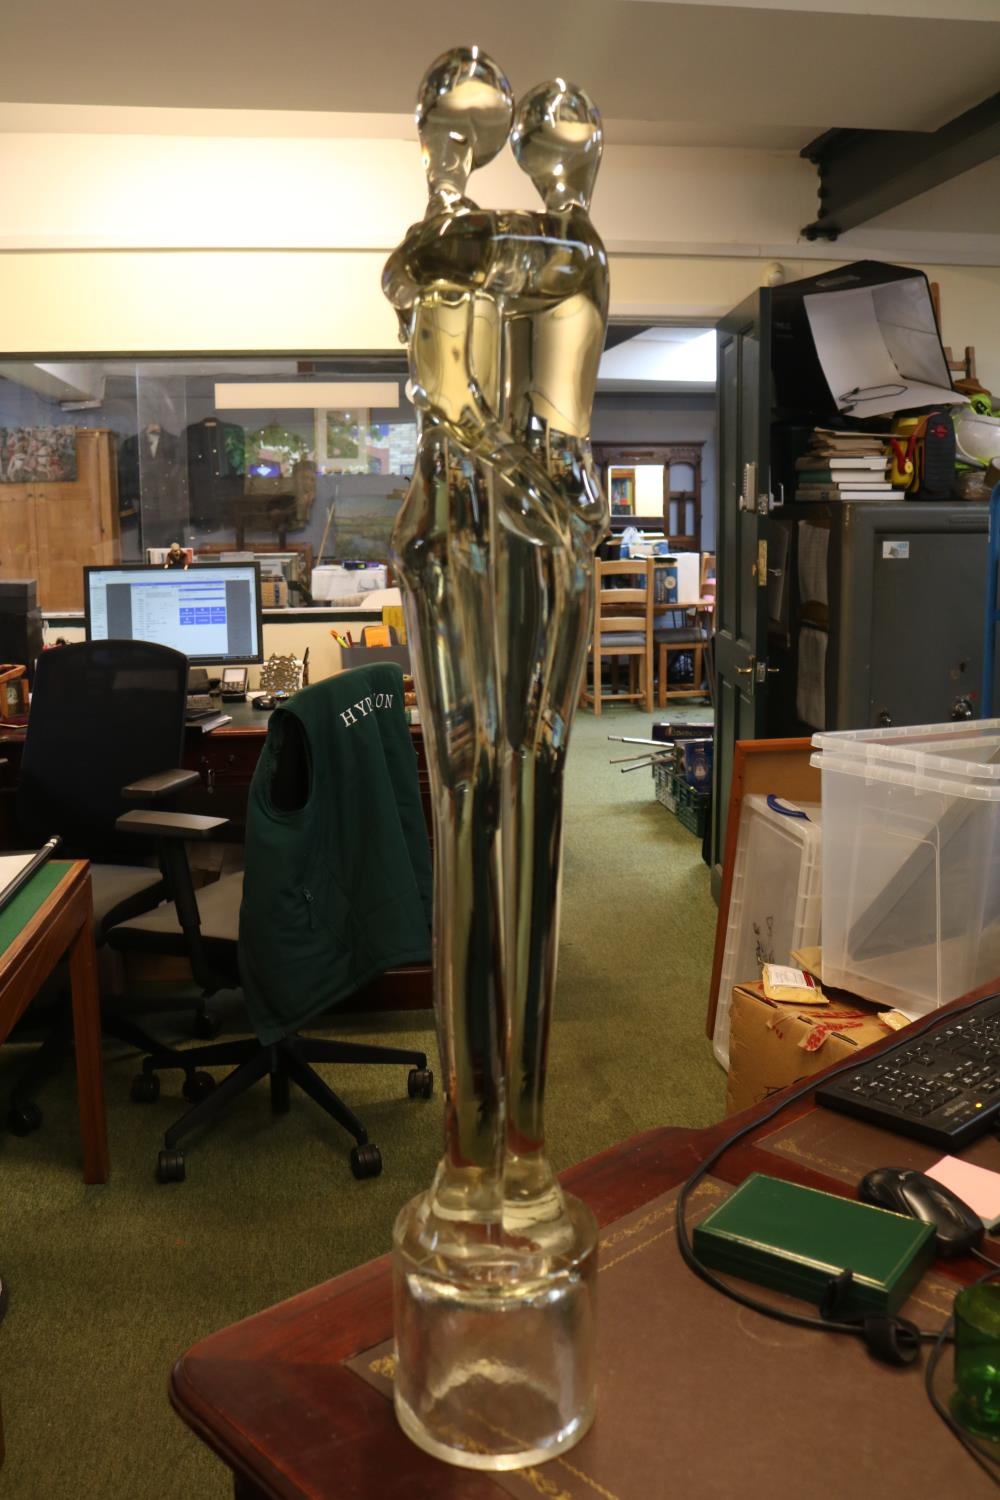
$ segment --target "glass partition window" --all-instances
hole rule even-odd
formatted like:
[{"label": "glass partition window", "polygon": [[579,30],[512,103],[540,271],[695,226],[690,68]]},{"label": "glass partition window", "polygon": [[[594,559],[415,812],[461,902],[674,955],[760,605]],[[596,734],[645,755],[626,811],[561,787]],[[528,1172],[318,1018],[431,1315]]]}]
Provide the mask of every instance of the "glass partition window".
[{"label": "glass partition window", "polygon": [[[265,604],[335,603],[343,596],[381,587],[393,524],[413,473],[417,438],[416,414],[406,395],[407,369],[403,354],[25,359],[0,357],[0,580],[35,578],[41,607],[49,614],[83,610],[83,567],[160,561],[174,544],[200,562],[247,556],[270,560],[264,576],[279,574],[284,584],[265,593]],[[701,547],[703,475],[714,484],[714,446],[693,429],[688,442],[674,396],[651,390],[648,372],[622,366],[597,398],[595,454],[617,532],[630,525],[665,533],[676,550]],[[610,353],[620,360],[633,344],[615,327]],[[661,331],[641,345],[648,351],[670,347]],[[351,578],[344,564],[371,565],[363,579]],[[643,377],[639,393],[627,390],[629,374]]]},{"label": "glass partition window", "polygon": [[308,602],[312,570],[318,563],[385,563],[391,527],[412,473],[416,449],[416,419],[405,393],[406,371],[402,358],[336,359],[205,359],[36,361],[0,361],[0,578],[36,577],[41,607],[48,612],[83,609],[83,566],[160,560],[173,544],[204,560],[239,552],[284,558],[283,574],[298,602]]}]

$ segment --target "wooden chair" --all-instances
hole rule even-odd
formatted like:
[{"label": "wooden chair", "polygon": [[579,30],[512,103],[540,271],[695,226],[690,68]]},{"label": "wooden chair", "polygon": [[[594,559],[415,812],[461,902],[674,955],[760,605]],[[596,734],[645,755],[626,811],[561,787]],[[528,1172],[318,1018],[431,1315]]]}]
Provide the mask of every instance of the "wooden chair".
[{"label": "wooden chair", "polygon": [[[639,702],[651,713],[653,708],[653,600],[651,560],[631,559],[623,561],[598,561],[595,566],[595,605],[591,653],[593,677],[592,687],[584,686],[582,702],[593,706],[594,715],[601,715],[603,701]],[[611,658],[613,663],[624,656],[629,662],[629,687],[625,692],[604,692],[603,675],[604,658]],[[616,586],[619,580],[625,580],[623,586]]]},{"label": "wooden chair", "polygon": [[[702,686],[705,650],[708,645],[714,602],[710,597],[689,602],[680,601],[654,607],[653,640],[657,656],[657,708],[665,708],[668,698],[712,696],[710,683],[708,690]],[[670,653],[690,653],[693,660],[692,685],[670,687],[668,679]],[[650,580],[651,593],[654,599],[657,594],[655,572],[658,562],[653,559]],[[703,573],[706,556],[702,560]]]}]

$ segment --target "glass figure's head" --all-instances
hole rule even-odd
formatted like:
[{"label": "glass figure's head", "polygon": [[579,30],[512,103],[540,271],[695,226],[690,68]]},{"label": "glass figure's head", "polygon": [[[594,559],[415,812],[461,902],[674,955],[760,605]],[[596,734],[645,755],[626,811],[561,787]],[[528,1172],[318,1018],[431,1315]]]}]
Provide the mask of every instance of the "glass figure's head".
[{"label": "glass figure's head", "polygon": [[516,112],[511,139],[512,148],[519,165],[532,179],[548,208],[555,209],[575,204],[585,208],[589,207],[603,148],[603,133],[599,113],[586,92],[573,84],[557,79],[534,87],[521,101]]},{"label": "glass figure's head", "polygon": [[497,64],[479,48],[454,48],[434,61],[423,80],[418,93],[416,120],[431,192],[450,202],[462,198],[470,172],[489,163],[507,142],[513,115],[513,97],[509,83]]}]

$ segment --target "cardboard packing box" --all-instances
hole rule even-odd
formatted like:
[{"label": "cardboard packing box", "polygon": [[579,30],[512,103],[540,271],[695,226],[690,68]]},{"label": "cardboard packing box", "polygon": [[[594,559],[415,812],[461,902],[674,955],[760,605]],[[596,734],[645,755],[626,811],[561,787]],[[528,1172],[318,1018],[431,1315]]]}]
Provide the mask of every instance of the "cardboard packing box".
[{"label": "cardboard packing box", "polygon": [[760,982],[750,982],[734,987],[731,1006],[727,1114],[760,1102],[792,1083],[814,1074],[889,1035],[891,1029],[881,1022],[876,1008],[860,1000],[831,998],[828,1004],[813,1006],[767,1000]]},{"label": "cardboard packing box", "polygon": [[264,577],[261,581],[261,600],[263,608],[287,608],[289,601],[287,581],[283,578]]}]

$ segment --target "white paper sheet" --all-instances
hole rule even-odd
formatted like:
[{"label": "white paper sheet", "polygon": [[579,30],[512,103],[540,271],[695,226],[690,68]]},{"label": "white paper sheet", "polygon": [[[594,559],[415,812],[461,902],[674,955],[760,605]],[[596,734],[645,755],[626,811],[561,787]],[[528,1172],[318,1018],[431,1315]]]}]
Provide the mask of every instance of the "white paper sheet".
[{"label": "white paper sheet", "polygon": [[3,905],[9,888],[17,879],[36,856],[37,850],[26,853],[0,855],[0,906]]},{"label": "white paper sheet", "polygon": [[796,711],[801,720],[815,729],[825,729],[825,669],[828,638],[826,632],[803,625],[799,634],[797,691],[796,696]]},{"label": "white paper sheet", "polygon": [[821,367],[838,409],[860,419],[933,404],[961,404],[967,398],[950,388],[933,316],[928,328],[923,304],[930,306],[923,281],[914,277],[913,283],[897,282],[887,286],[858,288],[807,295],[803,300]]},{"label": "white paper sheet", "polygon": [[798,570],[800,599],[803,605],[809,604],[828,605],[828,579],[827,560],[830,534],[829,529],[804,521],[798,524]]}]

